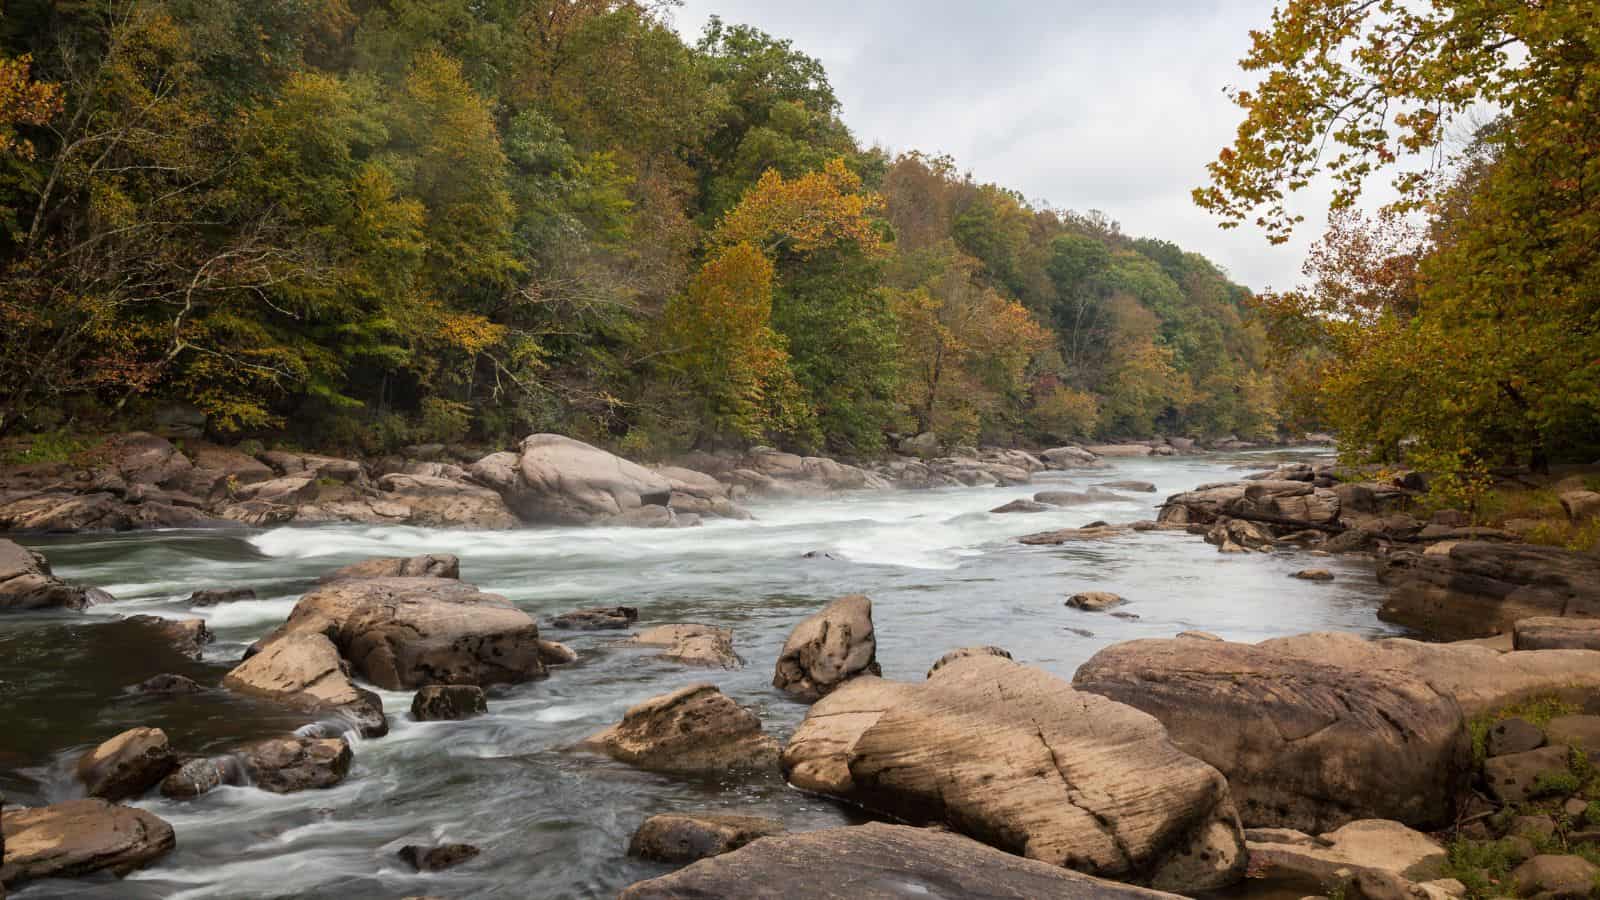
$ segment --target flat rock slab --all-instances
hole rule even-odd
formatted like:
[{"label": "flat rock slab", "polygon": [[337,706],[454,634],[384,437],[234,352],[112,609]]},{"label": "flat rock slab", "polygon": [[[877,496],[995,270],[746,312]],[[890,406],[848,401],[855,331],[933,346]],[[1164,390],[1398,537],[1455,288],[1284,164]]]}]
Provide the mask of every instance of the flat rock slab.
[{"label": "flat rock slab", "polygon": [[628,628],[638,621],[639,611],[635,607],[618,606],[616,607],[595,607],[564,613],[553,618],[550,623],[554,628],[574,630],[619,630]]},{"label": "flat rock slab", "polygon": [[121,877],[170,852],[175,846],[175,832],[167,822],[144,810],[116,805],[99,799],[83,799],[37,808],[9,808],[0,813],[0,829],[4,836],[5,857],[0,866],[0,883],[12,888],[37,879],[80,876],[104,870]]},{"label": "flat rock slab", "polygon": [[694,666],[729,669],[741,669],[744,661],[733,649],[733,631],[729,629],[697,624],[668,624],[646,629],[623,643],[663,649],[658,658]]},{"label": "flat rock slab", "polygon": [[1493,796],[1503,803],[1518,803],[1539,796],[1548,778],[1569,775],[1569,750],[1566,745],[1545,747],[1524,752],[1493,757],[1485,761],[1483,769],[1485,782]]},{"label": "flat rock slab", "polygon": [[632,836],[628,851],[630,855],[659,862],[679,864],[687,863],[734,851],[759,838],[783,833],[786,829],[781,822],[768,818],[711,813],[672,813],[650,816]]},{"label": "flat rock slab", "polygon": [[352,579],[388,578],[412,578],[425,577],[459,579],[460,573],[459,558],[451,554],[427,554],[411,557],[375,558],[366,560],[346,566],[323,575],[318,581],[323,584]]},{"label": "flat rock slab", "polygon": [[1225,780],[1215,769],[1177,748],[1157,720],[1128,706],[1077,690],[1043,671],[983,652],[948,661],[920,686],[859,678],[815,704],[784,753],[784,772],[797,787],[821,791],[908,822],[942,823],[1013,853],[1095,875],[1125,877],[1164,887],[1200,890],[1224,886],[1242,875],[1245,859],[1243,841]]},{"label": "flat rock slab", "polygon": [[1600,650],[1600,618],[1552,617],[1535,617],[1516,621],[1513,626],[1514,649],[1519,650],[1573,649],[1580,650]]},{"label": "flat rock slab", "polygon": [[1466,540],[1453,543],[1446,553],[1392,553],[1379,568],[1379,580],[1391,589],[1379,614],[1381,619],[1417,629],[1443,640],[1486,637],[1514,630],[1517,621],[1531,618],[1600,616],[1600,560],[1591,554],[1538,545]]},{"label": "flat rock slab", "polygon": [[1102,880],[1008,854],[955,834],[904,826],[875,824],[763,838],[735,852],[700,861],[676,873],[633,885],[621,892],[620,900],[680,900],[741,897],[756,900],[903,900],[935,898],[987,898],[991,900],[1040,900],[1044,898],[1074,898],[1078,900],[1172,900],[1172,895]]},{"label": "flat rock slab", "polygon": [[277,637],[226,675],[221,683],[228,689],[262,697],[312,712],[330,712],[351,717],[365,736],[380,736],[388,731],[381,700],[376,694],[357,687],[347,674],[337,648],[326,635],[313,632],[293,632]]},{"label": "flat rock slab", "polygon": [[1077,670],[1074,686],[1143,709],[1164,723],[1176,744],[1225,772],[1246,826],[1285,827],[1318,834],[1358,819],[1383,818],[1423,827],[1452,819],[1453,800],[1470,775],[1471,755],[1461,711],[1454,699],[1408,671],[1339,666],[1278,650],[1271,641],[1256,645],[1183,639],[1133,641],[1105,648]]},{"label": "flat rock slab", "polygon": [[1326,884],[1336,882],[1341,869],[1358,870],[1370,869],[1393,874],[1411,881],[1425,881],[1438,877],[1447,858],[1445,849],[1426,835],[1395,822],[1383,820],[1359,820],[1317,837],[1286,829],[1267,829],[1264,834],[1248,833],[1252,868],[1275,870]]}]

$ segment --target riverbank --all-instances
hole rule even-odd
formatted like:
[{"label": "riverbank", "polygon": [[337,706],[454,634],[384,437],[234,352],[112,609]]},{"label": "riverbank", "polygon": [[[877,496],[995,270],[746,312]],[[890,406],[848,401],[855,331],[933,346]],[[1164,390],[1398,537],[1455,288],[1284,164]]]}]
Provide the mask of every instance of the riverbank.
[{"label": "riverbank", "polygon": [[[226,785],[187,803],[155,796],[136,803],[174,825],[178,848],[155,866],[107,886],[105,896],[225,895],[227,885],[279,885],[292,866],[293,889],[314,897],[327,890],[404,895],[424,888],[396,854],[402,846],[470,843],[482,849],[478,858],[427,878],[426,893],[515,896],[509,886],[539,880],[553,897],[605,895],[669,869],[624,855],[634,830],[654,813],[708,811],[777,819],[795,832],[848,824],[849,809],[796,793],[775,770],[727,779],[660,775],[572,749],[645,699],[706,680],[755,714],[764,732],[788,746],[809,709],[769,684],[794,627],[834,597],[859,591],[873,597],[877,664],[892,683],[918,684],[944,650],[974,644],[1002,645],[1026,667],[1067,683],[1091,657],[1118,645],[1202,630],[1241,644],[1327,629],[1380,638],[1401,632],[1374,617],[1385,592],[1361,556],[1319,556],[1289,545],[1270,553],[1224,554],[1181,530],[1127,531],[1093,542],[1031,547],[1014,542],[1025,531],[1154,519],[1163,500],[1201,483],[1239,477],[1232,465],[1263,465],[1271,456],[1112,459],[1110,470],[1040,471],[1028,485],[919,491],[855,491],[800,502],[753,498],[751,521],[711,520],[698,529],[553,528],[499,533],[360,525],[31,538],[68,581],[105,588],[122,599],[79,614],[43,613],[0,619],[6,659],[36,659],[34,671],[5,671],[0,679],[23,687],[17,700],[49,716],[50,704],[77,697],[77,724],[59,720],[48,734],[18,735],[29,762],[12,765],[6,792],[27,805],[68,799],[82,790],[71,774],[78,755],[126,728],[157,725],[185,753],[214,754],[283,726],[256,719],[268,708],[216,687],[249,645],[278,626],[326,572],[368,556],[455,553],[466,581],[505,597],[539,622],[541,636],[571,646],[579,661],[525,685],[490,688],[487,715],[459,722],[418,722],[408,714],[414,692],[379,688],[391,733],[378,739],[347,735],[354,757],[345,778],[333,787],[282,796]],[[99,654],[68,649],[118,611],[203,616],[216,637],[196,673],[207,712],[191,721],[182,704],[126,700],[120,689],[149,676],[126,667],[106,672]],[[554,614],[607,603],[638,609],[637,630],[681,621],[728,629],[744,667],[700,669],[663,657],[666,648],[620,645],[621,633],[556,629]],[[1048,490],[1088,495],[1090,503],[1026,514],[989,512]],[[1067,595],[1096,590],[1120,594],[1128,603],[1100,614],[1065,607]],[[250,587],[258,597],[201,608],[188,601],[197,587]],[[1289,576],[1309,566],[1327,567],[1336,580],[1310,583]],[[207,735],[204,723],[221,720],[252,733]],[[1115,491],[1098,484],[1149,481],[1154,492]],[[240,848],[240,828],[264,837]],[[79,659],[76,670],[45,661]],[[847,854],[832,871],[851,871]]]}]

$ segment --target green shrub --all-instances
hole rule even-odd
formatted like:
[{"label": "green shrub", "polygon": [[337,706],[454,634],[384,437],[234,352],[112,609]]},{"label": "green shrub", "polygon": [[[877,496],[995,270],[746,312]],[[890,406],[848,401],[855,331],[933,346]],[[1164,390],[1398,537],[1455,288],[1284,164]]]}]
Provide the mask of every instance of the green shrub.
[{"label": "green shrub", "polygon": [[1497,722],[1512,718],[1521,718],[1542,729],[1554,718],[1576,714],[1581,711],[1577,705],[1563,701],[1551,694],[1530,699],[1493,711],[1475,716],[1467,722],[1476,764],[1481,765],[1486,757],[1486,745],[1488,732]]},{"label": "green shrub", "polygon": [[91,443],[86,439],[62,429],[41,432],[22,439],[0,452],[0,463],[12,465],[67,462],[88,448]]}]

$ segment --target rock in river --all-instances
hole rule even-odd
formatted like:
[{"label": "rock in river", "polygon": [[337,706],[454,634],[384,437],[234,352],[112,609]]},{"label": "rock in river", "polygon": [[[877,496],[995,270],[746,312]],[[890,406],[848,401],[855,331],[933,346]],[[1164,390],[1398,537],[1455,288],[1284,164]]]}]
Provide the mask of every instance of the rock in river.
[{"label": "rock in river", "polygon": [[650,505],[667,507],[673,486],[664,476],[588,444],[555,434],[534,434],[523,440],[519,453],[495,453],[474,464],[469,471],[477,481],[498,491],[517,515],[527,523],[579,525],[600,523]]},{"label": "rock in river", "polygon": [[412,701],[411,714],[416,721],[441,721],[462,720],[485,714],[487,710],[486,698],[483,689],[474,685],[428,685],[419,690]]},{"label": "rock in river", "polygon": [[376,694],[357,687],[351,680],[335,645],[322,633],[305,632],[282,635],[228,673],[223,680],[223,686],[233,690],[265,697],[313,712],[327,712],[350,716],[364,736],[380,736],[388,732],[381,701]]},{"label": "rock in river", "polygon": [[77,777],[85,786],[87,795],[114,802],[138,797],[155,786],[178,765],[164,730],[142,727],[122,732],[81,757],[76,768]]},{"label": "rock in river", "polygon": [[759,838],[784,833],[783,823],[768,818],[710,813],[674,813],[650,816],[632,836],[628,850],[630,855],[659,862],[681,864],[731,852]]},{"label": "rock in river", "polygon": [[1215,766],[1226,775],[1246,826],[1286,827],[1313,833],[1330,831],[1356,819],[1391,819],[1415,826],[1440,825],[1452,817],[1454,799],[1469,777],[1471,756],[1461,710],[1454,698],[1412,673],[1398,669],[1378,670],[1327,664],[1315,656],[1298,656],[1264,645],[1167,639],[1133,641],[1107,647],[1081,666],[1073,680],[1076,688],[1129,704],[1160,719],[1177,745]]},{"label": "rock in river", "polygon": [[875,823],[866,825],[768,837],[727,854],[705,859],[675,873],[633,885],[622,892],[619,900],[686,900],[690,898],[751,898],[755,900],[911,900],[915,898],[985,898],[989,900],[1039,900],[1046,897],[1079,900],[1176,900],[1175,895],[1097,879],[1050,865],[1004,853],[964,837],[930,829]]},{"label": "rock in river", "polygon": [[857,678],[815,704],[783,753],[784,772],[796,787],[821,792],[912,823],[941,823],[1010,852],[1090,874],[1134,880],[1165,889],[1202,890],[1226,886],[1242,876],[1245,863],[1243,839],[1225,779],[1216,769],[1178,749],[1157,720],[1131,707],[1080,691],[1043,671],[982,652],[945,663],[924,684],[899,684],[869,677]]},{"label": "rock in river", "polygon": [[1101,591],[1090,591],[1074,594],[1066,601],[1066,605],[1081,610],[1093,612],[1104,611],[1125,604],[1126,600],[1122,597],[1114,593]]},{"label": "rock in river", "polygon": [[321,738],[290,736],[256,742],[241,749],[240,756],[244,772],[256,787],[274,793],[284,794],[306,790],[328,788],[342,782],[349,772],[353,759],[351,748],[343,738]]},{"label": "rock in river", "polygon": [[72,585],[54,576],[44,556],[6,539],[0,539],[0,611],[58,608],[80,610],[88,606],[111,601],[111,596],[104,591]]},{"label": "rock in river", "polygon": [[1441,553],[1395,552],[1380,565],[1379,578],[1391,590],[1379,618],[1425,632],[1434,638],[1447,640],[1487,637],[1512,631],[1516,620],[1538,617],[1600,617],[1600,560],[1593,555],[1554,547],[1479,541],[1460,541]]},{"label": "rock in river", "polygon": [[762,732],[761,720],[710,684],[696,684],[650,699],[629,709],[620,723],[588,738],[582,745],[643,769],[674,773],[711,774],[734,770],[758,770],[773,767],[779,754],[776,740]]},{"label": "rock in river", "polygon": [[639,618],[639,611],[636,607],[618,606],[616,607],[598,607],[576,610],[556,616],[550,622],[551,626],[559,629],[582,630],[619,630],[631,627]]},{"label": "rock in river", "polygon": [[4,859],[0,863],[0,885],[18,887],[29,881],[55,877],[76,877],[104,870],[121,877],[170,852],[175,846],[175,832],[167,822],[146,811],[113,804],[99,799],[78,799],[39,808],[8,808],[0,813],[0,831],[4,836]]},{"label": "rock in river", "polygon": [[459,865],[477,857],[481,852],[478,847],[469,844],[457,843],[430,847],[415,845],[407,845],[401,848],[397,856],[417,871],[424,872],[439,871]]},{"label": "rock in river", "polygon": [[647,629],[624,643],[640,646],[662,648],[659,658],[695,666],[737,669],[743,667],[743,661],[734,650],[732,630],[699,624],[668,624]]},{"label": "rock in river", "polygon": [[319,579],[319,583],[326,584],[343,580],[381,578],[413,578],[428,577],[450,579],[460,579],[459,558],[452,554],[426,554],[412,557],[373,558],[343,567],[326,574]]},{"label": "rock in river", "polygon": [[876,661],[876,643],[870,599],[863,595],[850,595],[834,601],[822,610],[802,621],[790,634],[776,664],[773,686],[801,700],[813,701],[825,695],[849,679],[862,674],[880,675],[881,671]]}]

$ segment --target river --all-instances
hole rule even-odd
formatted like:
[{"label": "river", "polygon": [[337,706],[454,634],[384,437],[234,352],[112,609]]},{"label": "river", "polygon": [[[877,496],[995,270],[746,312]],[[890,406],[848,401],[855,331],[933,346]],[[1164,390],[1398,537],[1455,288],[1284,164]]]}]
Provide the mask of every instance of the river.
[{"label": "river", "polygon": [[[1381,594],[1367,563],[1295,553],[1223,555],[1193,535],[1141,532],[1108,542],[1025,548],[1012,539],[1032,531],[1152,518],[1160,497],[1207,482],[1241,478],[1239,465],[1305,457],[1302,453],[1115,460],[1112,471],[1041,473],[1030,487],[863,493],[822,501],[755,504],[756,520],[674,531],[552,529],[481,533],[369,527],[154,533],[30,540],[67,579],[105,588],[120,600],[82,615],[13,615],[0,620],[0,785],[12,803],[30,805],[76,797],[70,766],[82,751],[130,726],[162,726],[181,751],[203,751],[291,729],[299,717],[219,691],[181,699],[131,698],[123,688],[160,671],[181,671],[214,686],[247,644],[280,623],[320,573],[366,557],[446,552],[460,556],[463,579],[510,598],[539,619],[582,606],[626,604],[641,608],[641,625],[693,622],[731,627],[746,668],[730,672],[687,669],[614,644],[618,633],[545,632],[578,650],[580,661],[537,683],[490,691],[490,715],[466,722],[411,723],[408,693],[381,692],[393,731],[381,740],[355,740],[355,765],[348,780],[334,789],[281,796],[245,788],[222,788],[189,803],[150,797],[138,803],[175,825],[179,849],[129,879],[41,882],[15,893],[20,898],[398,897],[423,894],[454,898],[598,898],[667,869],[625,857],[629,835],[648,814],[697,809],[773,816],[800,830],[853,821],[845,807],[786,788],[779,775],[720,783],[654,775],[569,748],[643,699],[704,679],[757,711],[771,733],[785,739],[806,712],[769,686],[774,662],[791,627],[833,597],[860,592],[873,598],[880,664],[888,678],[917,679],[949,648],[991,643],[1065,678],[1107,643],[1197,629],[1248,642],[1315,629],[1394,634],[1375,617]],[[219,638],[199,664],[128,642],[108,623],[118,614],[204,615]],[[1125,479],[1154,482],[1158,493],[1046,513],[993,515],[986,510],[1041,490]],[[467,841],[484,849],[478,859],[444,873],[415,875],[394,856],[403,844]],[[1136,620],[1065,608],[1065,596],[1090,589],[1119,592]],[[259,599],[194,612],[182,601],[196,588],[254,587]],[[1289,573],[1314,565],[1337,573],[1333,584],[1296,581]]]}]

